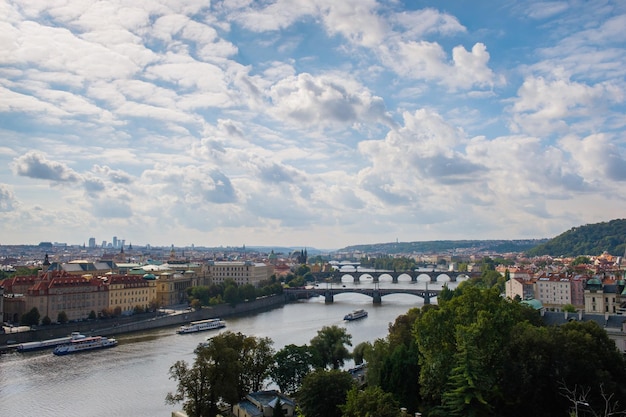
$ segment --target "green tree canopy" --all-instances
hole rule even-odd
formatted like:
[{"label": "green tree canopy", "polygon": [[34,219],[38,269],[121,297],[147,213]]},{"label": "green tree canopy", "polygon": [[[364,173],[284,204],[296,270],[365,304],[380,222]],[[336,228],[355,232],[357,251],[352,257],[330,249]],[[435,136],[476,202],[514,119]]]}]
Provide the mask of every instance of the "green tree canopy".
[{"label": "green tree canopy", "polygon": [[354,386],[347,394],[346,404],[339,406],[343,413],[343,417],[400,417],[400,407],[398,403],[394,398],[392,394],[385,392],[379,387],[367,387],[363,390],[359,390],[356,386]]},{"label": "green tree canopy", "polygon": [[299,389],[305,376],[310,372],[313,366],[313,356],[310,350],[306,345],[302,346],[298,346],[293,344],[288,344],[274,355],[274,366],[271,372],[271,376],[273,380],[279,387],[281,391],[287,394],[293,394]]},{"label": "green tree canopy", "polygon": [[213,417],[217,415],[219,402],[233,404],[243,398],[254,388],[262,388],[262,382],[267,374],[273,358],[272,341],[266,338],[259,339],[227,331],[211,338],[206,344],[198,347],[195,352],[195,359],[193,365],[189,366],[185,361],[177,361],[170,369],[170,378],[177,380],[177,390],[173,393],[167,393],[166,402],[170,404],[182,402],[184,411],[191,417]]},{"label": "green tree canopy", "polygon": [[297,400],[303,413],[307,417],[342,417],[342,412],[339,406],[346,403],[347,393],[353,386],[354,382],[352,377],[349,373],[335,369],[331,370],[321,369],[317,369],[307,375],[304,379],[300,390],[297,396]]},{"label": "green tree canopy", "polygon": [[30,311],[26,313],[21,316],[20,322],[22,325],[29,326],[38,325],[39,323],[40,318],[40,314],[37,308],[33,307]]},{"label": "green tree canopy", "polygon": [[351,357],[350,353],[346,346],[352,346],[351,341],[351,335],[347,333],[347,329],[334,325],[330,326],[324,326],[310,342],[310,347],[313,351],[319,367],[323,367],[330,366],[334,369],[338,369],[344,365],[345,360]]}]

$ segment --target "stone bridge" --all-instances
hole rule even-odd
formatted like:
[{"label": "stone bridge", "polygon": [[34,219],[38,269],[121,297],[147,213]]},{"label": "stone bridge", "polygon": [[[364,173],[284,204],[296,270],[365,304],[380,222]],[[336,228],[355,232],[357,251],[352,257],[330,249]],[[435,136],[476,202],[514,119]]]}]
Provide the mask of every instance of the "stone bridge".
[{"label": "stone bridge", "polygon": [[343,271],[321,272],[312,273],[316,281],[323,282],[341,282],[343,276],[352,276],[354,282],[359,282],[365,279],[371,278],[375,282],[380,282],[380,276],[390,276],[393,283],[398,283],[399,277],[404,276],[410,277],[411,282],[417,282],[419,276],[428,276],[431,282],[455,282],[481,276],[480,272],[439,271],[385,271],[381,270],[377,271],[360,271]]},{"label": "stone bridge", "polygon": [[420,297],[424,300],[424,304],[430,304],[431,298],[439,296],[440,290],[418,289],[392,288],[344,288],[326,288],[317,287],[313,288],[290,288],[284,289],[284,293],[291,299],[309,298],[315,296],[324,296],[326,304],[334,302],[334,296],[343,293],[356,293],[370,296],[373,300],[373,304],[381,304],[383,296],[391,294],[410,294]]}]

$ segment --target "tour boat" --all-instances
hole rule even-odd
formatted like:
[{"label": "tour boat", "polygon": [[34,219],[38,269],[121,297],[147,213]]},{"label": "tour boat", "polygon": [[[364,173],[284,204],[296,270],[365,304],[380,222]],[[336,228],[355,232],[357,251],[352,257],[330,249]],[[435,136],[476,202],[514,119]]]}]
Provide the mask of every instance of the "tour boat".
[{"label": "tour boat", "polygon": [[344,316],[344,320],[350,321],[360,319],[368,316],[368,312],[362,309],[358,309],[360,310],[355,310],[352,312]]},{"label": "tour boat", "polygon": [[86,351],[117,346],[118,343],[116,339],[102,336],[92,336],[71,340],[69,343],[57,346],[53,352],[56,355],[66,355]]},{"label": "tour boat", "polygon": [[72,332],[71,335],[66,337],[53,339],[49,339],[41,341],[28,342],[22,343],[17,346],[17,351],[24,352],[53,348],[59,345],[66,344],[73,340],[85,338],[86,337],[78,332]]},{"label": "tour boat", "polygon": [[197,332],[216,329],[222,328],[226,326],[226,323],[222,320],[218,318],[213,318],[215,319],[210,319],[198,321],[194,321],[188,324],[181,326],[177,331],[178,334],[194,333]]}]

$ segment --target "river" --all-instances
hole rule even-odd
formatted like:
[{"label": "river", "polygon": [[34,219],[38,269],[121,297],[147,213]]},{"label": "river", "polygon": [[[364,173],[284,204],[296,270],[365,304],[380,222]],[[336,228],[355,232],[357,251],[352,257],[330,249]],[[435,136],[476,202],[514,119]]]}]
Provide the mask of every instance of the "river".
[{"label": "river", "polygon": [[[172,411],[181,409],[181,404],[165,405],[165,394],[175,391],[176,381],[169,379],[168,370],[178,359],[193,363],[195,347],[215,332],[180,335],[175,333],[176,328],[164,328],[140,333],[118,335],[119,346],[111,349],[58,357],[47,351],[24,353],[11,353],[0,356],[0,416],[13,416],[65,417],[71,415],[98,417],[122,416],[145,417],[169,417]],[[248,336],[269,337],[274,341],[276,351],[288,344],[306,345],[323,326],[338,325],[346,328],[352,339],[352,348],[359,343],[385,337],[390,323],[410,308],[423,306],[422,298],[401,294],[384,296],[381,305],[374,306],[370,297],[353,293],[337,295],[333,304],[325,304],[323,296],[289,304],[282,307],[244,317],[226,319],[227,327],[220,331],[240,332]],[[342,316],[357,308],[367,309],[369,316],[359,321],[345,322]],[[381,287],[385,285],[417,285],[424,289],[424,283],[381,283]],[[442,285],[429,284],[429,288],[436,289]],[[360,283],[361,288],[372,283]],[[344,285],[355,285],[347,281]]]}]

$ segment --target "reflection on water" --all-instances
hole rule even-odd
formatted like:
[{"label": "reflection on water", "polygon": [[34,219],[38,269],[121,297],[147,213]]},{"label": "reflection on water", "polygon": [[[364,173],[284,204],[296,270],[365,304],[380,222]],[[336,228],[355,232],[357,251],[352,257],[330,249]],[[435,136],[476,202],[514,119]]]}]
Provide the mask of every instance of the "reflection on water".
[{"label": "reflection on water", "polygon": [[[95,417],[117,415],[131,415],[135,417],[166,417],[181,406],[165,405],[165,394],[175,389],[175,381],[168,379],[168,369],[178,360],[192,361],[195,346],[216,332],[177,335],[175,326],[141,333],[116,336],[120,345],[111,349],[58,357],[47,351],[27,353],[11,353],[0,356],[0,414],[8,416],[38,415],[48,417],[65,417],[69,415],[82,415]],[[370,297],[361,294],[348,293],[336,295],[332,304],[325,304],[323,297],[317,297],[246,317],[228,318],[226,328],[217,332],[230,330],[259,337],[270,337],[274,342],[274,348],[278,350],[288,344],[306,345],[323,326],[334,325],[344,326],[352,337],[352,346],[386,336],[389,324],[410,308],[423,305],[421,298],[412,295],[400,294],[383,296],[382,305],[373,305]],[[369,314],[366,319],[345,323],[343,315],[357,308],[365,308]],[[409,286],[413,288],[425,288],[425,283],[401,283],[380,285]],[[365,287],[374,285],[364,280],[357,284],[342,281],[340,285]],[[429,289],[440,289],[442,284],[428,283]]]}]

